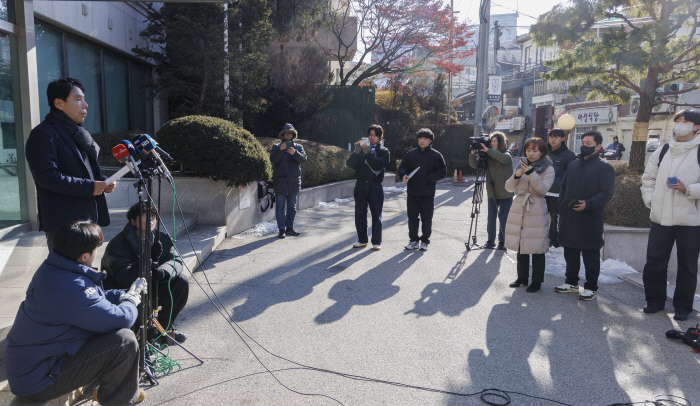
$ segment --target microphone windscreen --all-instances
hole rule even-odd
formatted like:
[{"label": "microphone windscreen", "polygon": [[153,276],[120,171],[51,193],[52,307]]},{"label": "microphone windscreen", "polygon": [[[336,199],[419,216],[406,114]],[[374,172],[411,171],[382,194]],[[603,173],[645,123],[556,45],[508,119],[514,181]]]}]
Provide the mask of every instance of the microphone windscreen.
[{"label": "microphone windscreen", "polygon": [[121,144],[118,144],[111,149],[112,154],[117,161],[122,162],[125,160],[129,153],[128,150],[125,145]]}]

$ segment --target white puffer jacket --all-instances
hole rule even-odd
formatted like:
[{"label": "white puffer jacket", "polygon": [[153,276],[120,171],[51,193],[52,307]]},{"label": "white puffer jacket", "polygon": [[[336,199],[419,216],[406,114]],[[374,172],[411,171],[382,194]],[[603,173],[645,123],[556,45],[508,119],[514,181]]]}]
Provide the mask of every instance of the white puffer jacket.
[{"label": "white puffer jacket", "polygon": [[[700,226],[700,166],[698,162],[697,150],[700,145],[700,132],[694,135],[688,142],[678,142],[673,134],[668,149],[659,166],[660,147],[650,156],[643,175],[641,191],[645,205],[651,209],[650,218],[652,222],[665,226]],[[686,193],[671,189],[666,186],[667,177],[675,176],[686,185]]]}]

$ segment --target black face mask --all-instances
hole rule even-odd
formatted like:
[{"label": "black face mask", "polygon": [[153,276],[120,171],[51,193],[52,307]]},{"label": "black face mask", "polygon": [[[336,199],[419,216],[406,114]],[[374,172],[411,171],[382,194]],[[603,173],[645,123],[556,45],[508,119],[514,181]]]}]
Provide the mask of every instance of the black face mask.
[{"label": "black face mask", "polygon": [[587,157],[591,155],[596,151],[596,147],[582,146],[580,148],[581,152],[584,157]]}]

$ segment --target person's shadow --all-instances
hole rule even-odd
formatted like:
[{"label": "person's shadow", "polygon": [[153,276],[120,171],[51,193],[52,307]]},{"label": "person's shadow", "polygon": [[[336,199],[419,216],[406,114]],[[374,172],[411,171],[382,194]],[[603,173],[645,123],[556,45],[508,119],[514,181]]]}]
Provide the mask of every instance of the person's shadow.
[{"label": "person's shadow", "polygon": [[400,288],[393,284],[417,259],[421,257],[422,252],[411,251],[401,253],[367,271],[354,280],[343,280],[336,283],[329,291],[328,297],[336,302],[316,317],[315,321],[320,324],[330,323],[337,321],[347,314],[353,306],[369,306],[390,298],[399,292]]}]

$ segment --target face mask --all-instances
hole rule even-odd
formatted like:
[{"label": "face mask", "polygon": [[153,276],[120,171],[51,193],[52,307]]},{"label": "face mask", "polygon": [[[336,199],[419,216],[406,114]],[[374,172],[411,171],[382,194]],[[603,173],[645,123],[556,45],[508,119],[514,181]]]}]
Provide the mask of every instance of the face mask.
[{"label": "face mask", "polygon": [[596,151],[596,147],[582,146],[580,148],[581,152],[584,157],[590,156],[592,154]]},{"label": "face mask", "polygon": [[683,137],[687,135],[693,131],[694,124],[687,124],[679,123],[674,126],[673,132],[674,130],[674,135]]}]

